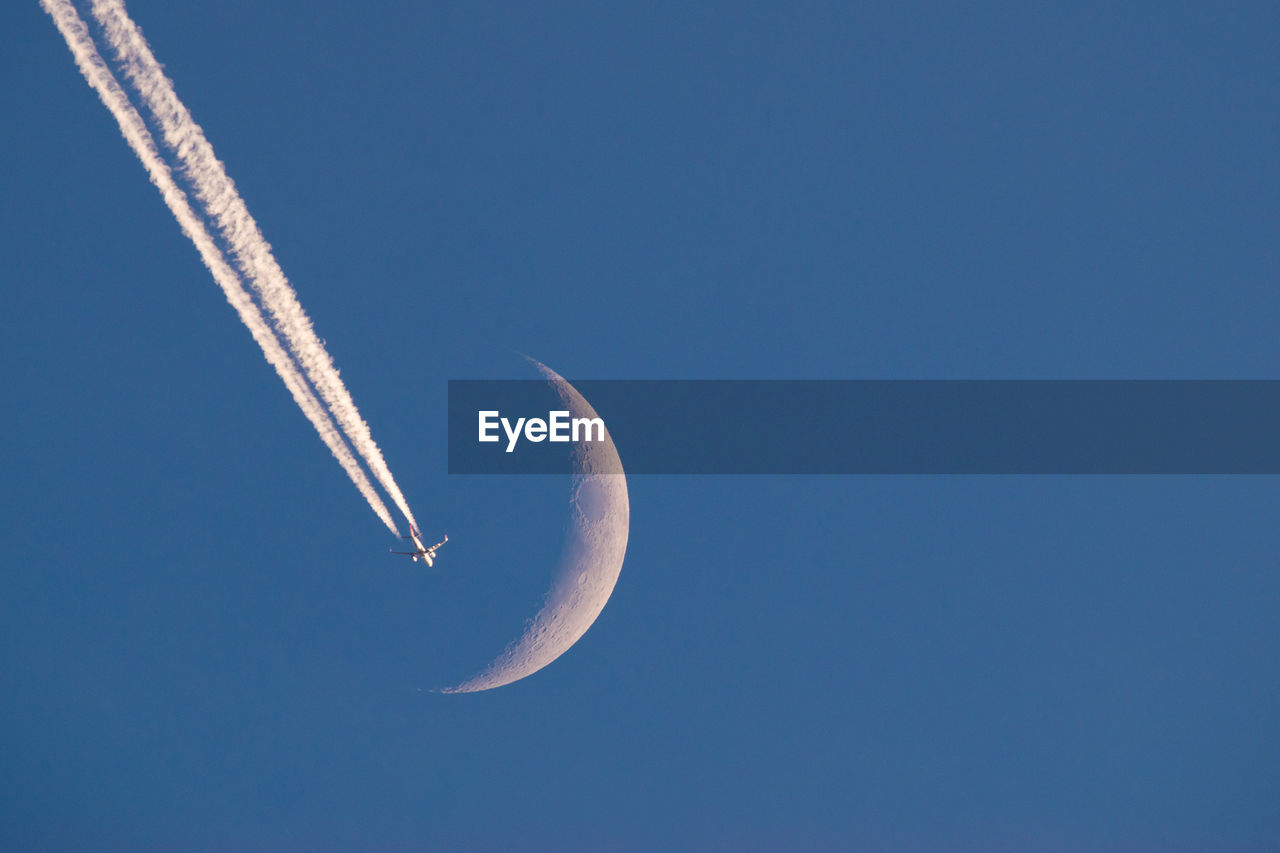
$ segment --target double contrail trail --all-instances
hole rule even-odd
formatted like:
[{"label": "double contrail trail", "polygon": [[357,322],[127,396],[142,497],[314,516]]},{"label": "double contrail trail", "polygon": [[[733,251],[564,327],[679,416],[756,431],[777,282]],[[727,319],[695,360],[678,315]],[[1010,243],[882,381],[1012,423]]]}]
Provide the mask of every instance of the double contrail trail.
[{"label": "double contrail trail", "polygon": [[[214,222],[240,273],[233,270],[161,155],[147,124],[100,54],[91,33],[70,0],[40,0],[70,47],[79,69],[107,107],[185,233],[195,245],[207,267],[302,410],[377,515],[390,530],[398,532],[390,514],[344,440],[344,434],[411,525],[417,525],[370,432],[256,224],[199,127],[176,96],[172,86],[119,0],[94,0],[90,8],[125,75],[152,118],[208,221]],[[270,327],[257,304],[241,284],[241,278],[261,301],[271,319]],[[289,350],[286,354],[278,338],[283,338]]]}]

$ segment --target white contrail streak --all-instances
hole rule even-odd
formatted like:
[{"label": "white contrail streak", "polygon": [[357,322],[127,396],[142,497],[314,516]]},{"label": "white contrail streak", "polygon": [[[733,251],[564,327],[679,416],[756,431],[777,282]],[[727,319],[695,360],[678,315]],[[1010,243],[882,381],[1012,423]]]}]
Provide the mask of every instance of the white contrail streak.
[{"label": "white contrail streak", "polygon": [[160,129],[165,144],[173,154],[208,215],[218,229],[249,286],[258,295],[280,334],[351,444],[409,522],[417,526],[406,501],[334,365],[256,223],[202,131],[176,93],[135,23],[130,19],[121,0],[92,0],[90,7],[125,74]]},{"label": "white contrail streak", "polygon": [[250,296],[244,289],[172,176],[143,120],[98,52],[86,25],[68,0],[41,0],[42,5],[65,39],[81,72],[116,120],[124,137],[139,158],[184,232],[194,243],[202,259],[303,412],[378,516],[391,531],[397,532],[392,517],[324,409],[289,356],[283,349]]}]

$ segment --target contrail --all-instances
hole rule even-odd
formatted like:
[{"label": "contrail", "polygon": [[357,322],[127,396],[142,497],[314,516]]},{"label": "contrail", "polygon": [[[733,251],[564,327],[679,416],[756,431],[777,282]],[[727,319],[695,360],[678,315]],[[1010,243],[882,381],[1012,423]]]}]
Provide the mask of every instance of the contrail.
[{"label": "contrail", "polygon": [[189,203],[186,194],[180,189],[159,153],[151,133],[99,53],[86,25],[69,0],[41,0],[41,5],[50,16],[66,41],[82,74],[115,118],[125,139],[139,158],[184,232],[194,243],[203,261],[301,409],[377,515],[392,532],[398,532],[391,515],[323,407],[275,336]]},{"label": "contrail", "polygon": [[245,280],[261,300],[280,334],[351,444],[407,520],[416,527],[415,520],[380,451],[329,356],[256,223],[201,129],[179,98],[135,23],[130,19],[121,0],[92,0],[90,7],[129,82],[135,87],[143,104],[156,121],[166,146],[173,154],[208,215],[218,229]]}]

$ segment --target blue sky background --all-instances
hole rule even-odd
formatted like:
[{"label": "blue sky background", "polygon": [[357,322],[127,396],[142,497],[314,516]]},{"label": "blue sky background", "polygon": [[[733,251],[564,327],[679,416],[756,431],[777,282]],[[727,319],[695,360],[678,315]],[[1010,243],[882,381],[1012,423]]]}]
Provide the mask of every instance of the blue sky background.
[{"label": "blue sky background", "polygon": [[536,606],[562,534],[564,491],[556,479],[446,476],[444,386],[448,378],[525,376],[513,349],[583,378],[1277,378],[1280,105],[1274,4],[820,4],[172,3],[132,0],[129,6],[272,243],[429,536],[448,531],[452,543],[433,573],[384,555],[390,540],[313,433],[213,283],[36,2],[5,4],[0,23],[0,255],[4,256],[0,344],[5,421],[0,522],[0,845],[11,848],[572,847],[1151,849],[1273,849],[1280,844],[1276,477],[633,477],[631,544],[614,598],[581,643],[537,676],[488,694],[449,698],[421,692],[495,654]]}]

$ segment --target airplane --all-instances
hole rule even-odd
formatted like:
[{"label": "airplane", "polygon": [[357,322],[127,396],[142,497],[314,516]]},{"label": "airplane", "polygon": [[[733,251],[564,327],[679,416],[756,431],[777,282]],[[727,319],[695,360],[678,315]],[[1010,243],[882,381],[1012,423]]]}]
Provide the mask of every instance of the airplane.
[{"label": "airplane", "polygon": [[447,534],[442,541],[428,548],[423,544],[419,533],[411,524],[410,529],[410,536],[400,537],[407,540],[412,540],[416,550],[409,552],[398,552],[390,549],[390,553],[398,555],[410,556],[415,563],[420,559],[424,561],[428,567],[433,566],[436,551],[448,542]]}]

